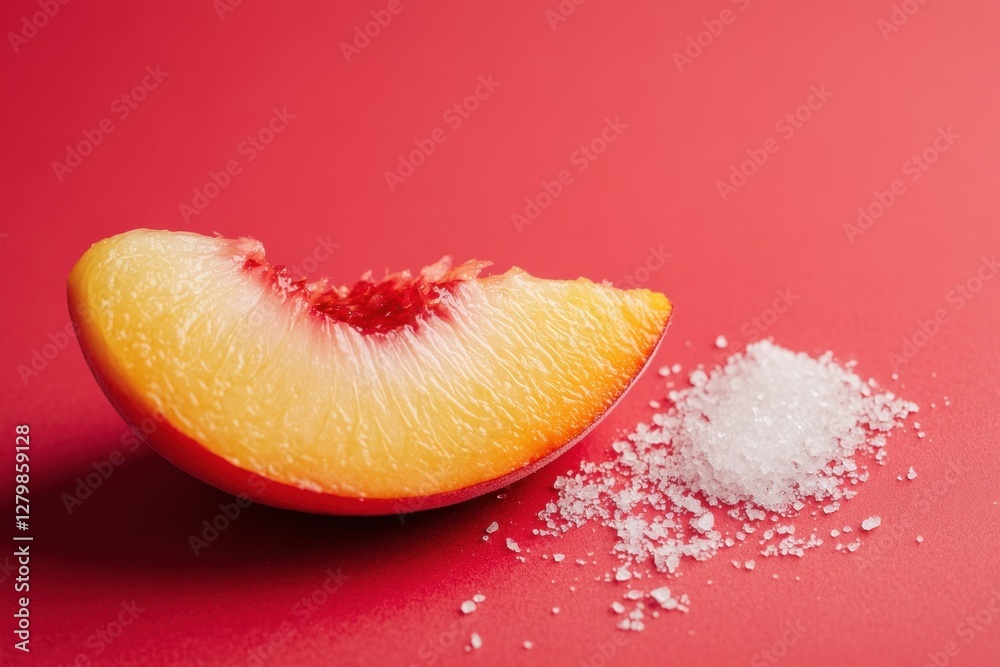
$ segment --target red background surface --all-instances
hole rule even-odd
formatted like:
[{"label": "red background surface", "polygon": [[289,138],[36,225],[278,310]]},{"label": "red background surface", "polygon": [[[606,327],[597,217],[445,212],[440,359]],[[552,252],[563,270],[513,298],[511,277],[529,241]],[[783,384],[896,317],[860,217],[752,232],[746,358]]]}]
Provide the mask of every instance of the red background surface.
[{"label": "red background surface", "polygon": [[[878,26],[894,13],[891,1],[826,4],[781,2],[585,3],[553,30],[546,15],[558,3],[410,3],[348,64],[339,46],[387,3],[243,3],[220,17],[209,0],[151,8],[140,3],[70,2],[23,44],[1,48],[5,99],[2,206],[4,430],[12,448],[14,423],[32,425],[32,651],[29,658],[12,652],[11,542],[1,553],[3,662],[17,664],[169,664],[241,665],[271,645],[267,665],[927,664],[993,665],[1000,654],[1000,620],[988,607],[1000,585],[998,455],[1000,280],[987,280],[970,300],[955,294],[1000,247],[997,165],[1000,158],[999,8],[989,1],[928,2],[885,37]],[[447,253],[519,266],[544,277],[639,278],[677,303],[674,322],[655,363],[713,363],[717,333],[739,344],[761,335],[814,354],[830,349],[921,406],[922,441],[910,427],[891,438],[889,461],[825,529],[880,513],[884,523],[852,557],[818,548],[803,558],[759,559],[756,572],[736,571],[727,557],[683,565],[684,577],[666,583],[693,599],[691,613],[666,615],[617,641],[609,604],[622,591],[595,579],[611,566],[611,535],[586,528],[548,545],[529,534],[559,472],[606,453],[612,438],[649,416],[648,400],[663,396],[663,380],[647,373],[620,407],[570,454],[506,492],[401,520],[322,517],[251,506],[196,558],[187,542],[229,497],[187,476],[142,446],[69,515],[61,498],[121,445],[126,428],[100,392],[73,341],[24,382],[18,372],[67,324],[64,277],[90,242],[138,226],[259,237],[275,261],[300,265],[326,237],[340,245],[314,269],[346,283],[367,269],[419,267]],[[383,175],[438,126],[448,139],[393,193]],[[188,225],[178,208],[233,158],[243,169]],[[771,136],[779,149],[725,202],[716,183]],[[520,234],[510,219],[564,168],[575,180]],[[115,129],[60,182],[51,165],[106,117]],[[897,178],[906,190],[863,235],[850,239],[844,228]],[[266,125],[275,106],[296,116],[252,163],[239,153],[240,143]],[[628,127],[583,173],[571,161],[572,153],[617,117]],[[673,57],[725,8],[734,20],[680,72]],[[442,114],[475,90],[481,75],[501,84],[456,130]],[[111,103],[142,81],[147,65],[170,73],[125,119]],[[914,182],[903,165],[933,143],[940,127],[960,137]],[[789,138],[775,124],[806,101],[814,85],[833,93]],[[322,587],[328,568],[349,577],[324,604],[304,615],[299,600]],[[37,3],[15,0],[0,9],[2,31],[20,31]],[[131,600],[144,610],[110,645],[96,638]],[[797,297],[792,307],[756,335],[750,329],[786,288]],[[891,359],[915,333],[918,346],[893,383]],[[652,274],[635,273],[660,246],[671,258]],[[478,590],[488,601],[464,619],[457,606]],[[533,551],[524,565],[502,543],[508,535]],[[940,310],[946,321],[931,338],[917,333]],[[781,644],[788,623],[805,628],[794,644]],[[484,638],[481,651],[462,651],[473,630]],[[561,566],[537,557],[554,549],[568,554]],[[499,540],[481,541],[484,527],[496,520]],[[967,617],[991,618],[969,637]],[[912,464],[920,474],[912,483],[895,480]],[[11,508],[11,465],[0,486]],[[592,550],[597,566],[571,563]]]}]

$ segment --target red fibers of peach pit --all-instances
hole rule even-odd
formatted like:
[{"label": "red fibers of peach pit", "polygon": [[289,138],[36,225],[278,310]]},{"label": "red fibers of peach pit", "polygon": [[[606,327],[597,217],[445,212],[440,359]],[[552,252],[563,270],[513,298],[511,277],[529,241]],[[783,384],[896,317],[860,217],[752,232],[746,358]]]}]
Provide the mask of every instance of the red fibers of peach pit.
[{"label": "red fibers of peach pit", "polygon": [[460,283],[475,278],[490,262],[470,260],[453,268],[451,258],[446,256],[436,263],[424,268],[415,276],[408,271],[390,274],[378,281],[372,279],[372,271],[365,273],[353,287],[329,285],[326,278],[309,283],[304,277],[296,279],[289,276],[285,267],[271,264],[265,259],[263,246],[255,239],[243,238],[234,243],[240,257],[244,258],[243,269],[261,274],[280,290],[288,294],[298,294],[308,302],[316,312],[332,319],[350,325],[363,334],[382,334],[407,326],[418,328],[420,319],[431,316],[447,316],[446,300]]}]

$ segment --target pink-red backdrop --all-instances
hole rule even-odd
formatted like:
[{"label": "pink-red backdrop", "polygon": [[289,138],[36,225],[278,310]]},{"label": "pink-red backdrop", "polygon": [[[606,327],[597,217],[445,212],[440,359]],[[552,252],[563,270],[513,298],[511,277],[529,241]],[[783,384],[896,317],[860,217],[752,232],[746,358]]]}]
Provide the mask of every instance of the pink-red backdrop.
[{"label": "pink-red backdrop", "polygon": [[[404,0],[346,3],[126,3],[11,0],[0,11],[4,121],[1,257],[4,269],[3,419],[6,436],[1,496],[12,511],[13,424],[32,425],[31,655],[13,653],[12,544],[3,536],[1,609],[4,664],[405,665],[774,665],[994,665],[1000,654],[998,437],[1000,286],[994,259],[1000,247],[998,5],[984,0],[817,3],[720,0],[675,4],[590,2],[438,3]],[[91,377],[74,341],[65,346],[65,276],[90,242],[139,226],[259,237],[275,260],[346,282],[368,269],[419,267],[446,253],[520,266],[541,276],[631,280],[667,293],[676,304],[676,317],[655,363],[715,363],[718,333],[739,345],[763,335],[815,355],[828,349],[921,405],[922,441],[911,428],[892,437],[890,461],[825,528],[880,513],[884,523],[852,557],[821,548],[803,558],[760,559],[756,572],[736,571],[726,557],[684,565],[685,577],[667,583],[693,597],[691,613],[662,616],[641,633],[617,637],[609,604],[621,591],[593,579],[612,565],[610,535],[586,528],[548,547],[530,534],[558,473],[606,452],[613,437],[651,414],[646,402],[663,396],[663,381],[650,372],[606,421],[564,458],[506,492],[403,520],[320,517],[251,506],[196,557],[187,542],[230,498],[176,470],[149,450],[121,443],[126,429]],[[64,495],[109,458],[122,464],[70,513]],[[533,551],[523,565],[502,544],[507,535]],[[479,591],[488,601],[463,619],[457,605]],[[560,566],[537,556],[555,548],[569,556]],[[462,651],[474,630],[484,638],[481,651]],[[492,520],[500,523],[499,539],[480,540]],[[904,484],[895,479],[913,465],[920,477]],[[572,564],[591,550],[598,565]]]}]

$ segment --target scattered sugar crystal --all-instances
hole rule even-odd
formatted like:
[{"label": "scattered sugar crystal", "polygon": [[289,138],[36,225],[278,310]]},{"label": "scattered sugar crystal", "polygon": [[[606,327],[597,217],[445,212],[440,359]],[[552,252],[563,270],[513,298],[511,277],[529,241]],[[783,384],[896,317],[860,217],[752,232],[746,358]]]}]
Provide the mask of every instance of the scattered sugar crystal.
[{"label": "scattered sugar crystal", "polygon": [[880,517],[876,515],[868,518],[863,521],[861,525],[862,529],[866,531],[870,531],[876,528],[880,525],[881,521]]},{"label": "scattered sugar crystal", "polygon": [[912,480],[916,478],[917,474],[914,468],[910,467],[906,477],[907,477],[908,480]]},{"label": "scattered sugar crystal", "polygon": [[841,534],[839,530],[835,529],[830,530],[830,536],[834,538],[838,537]]},{"label": "scattered sugar crystal", "polygon": [[612,610],[617,614],[621,614],[625,611],[625,607],[619,601],[614,601],[611,605]]},{"label": "scattered sugar crystal", "polygon": [[702,533],[710,531],[714,525],[714,516],[711,512],[707,512],[694,521],[694,525],[697,530]]},{"label": "scattered sugar crystal", "polygon": [[[613,552],[620,563],[595,579],[608,582],[636,580],[651,568],[667,576],[679,576],[682,559],[707,560],[726,548],[754,548],[765,556],[803,556],[806,551],[823,545],[813,526],[793,520],[813,502],[812,515],[834,512],[858,493],[855,487],[868,480],[868,466],[886,457],[887,435],[918,407],[856,375],[853,363],[839,365],[829,352],[817,358],[784,349],[767,340],[748,345],[744,353],[733,354],[722,367],[692,370],[689,385],[670,390],[671,404],[629,435],[614,442],[612,460],[600,463],[586,461],[555,481],[557,496],[539,515],[545,526],[538,534],[555,536],[592,523],[602,524],[617,534]],[[690,599],[670,593],[678,610],[687,611]],[[755,560],[732,559],[735,568],[753,570]],[[631,630],[645,620],[626,618],[618,627]],[[625,596],[640,605],[643,593],[632,588]],[[857,551],[861,541],[837,548]],[[737,523],[731,528],[718,517],[730,517]],[[761,534],[759,547],[747,535]],[[680,364],[675,364],[670,374],[680,374]],[[832,538],[851,530],[831,531]]]},{"label": "scattered sugar crystal", "polygon": [[509,550],[519,553],[521,550],[516,541],[508,537],[506,540],[506,545]]},{"label": "scattered sugar crystal", "polygon": [[499,527],[498,523],[494,521],[486,528],[486,533],[491,534],[499,529]]},{"label": "scattered sugar crystal", "polygon": [[924,538],[920,535],[919,534],[916,538],[916,542],[921,543],[924,541]]},{"label": "scattered sugar crystal", "polygon": [[671,591],[669,587],[663,586],[650,591],[650,595],[663,609],[676,609],[678,605],[678,601],[671,595]]},{"label": "scattered sugar crystal", "polygon": [[662,366],[657,370],[659,377],[668,377],[671,371],[668,366]]},{"label": "scattered sugar crystal", "polygon": [[475,603],[479,604],[485,601],[486,597],[482,594],[478,593],[474,595],[472,599]]},{"label": "scattered sugar crystal", "polygon": [[720,349],[724,349],[728,347],[728,341],[724,335],[718,335],[715,342],[716,347]]},{"label": "scattered sugar crystal", "polygon": [[564,560],[565,556],[566,555],[562,554],[556,553],[557,554],[553,554],[553,560],[556,562],[560,562]]},{"label": "scattered sugar crystal", "polygon": [[469,614],[476,610],[477,606],[473,600],[465,600],[461,605],[461,611],[465,614]]},{"label": "scattered sugar crystal", "polygon": [[483,644],[481,637],[478,633],[472,632],[470,639],[470,643],[472,648],[477,650],[481,648]]},{"label": "scattered sugar crystal", "polygon": [[523,643],[523,647],[527,650],[531,650],[533,647],[533,642],[529,641],[524,641]]},{"label": "scattered sugar crystal", "polygon": [[651,400],[649,403],[649,407],[653,409],[659,409],[661,406],[660,402],[655,400]]},{"label": "scattered sugar crystal", "polygon": [[553,607],[552,610],[552,614],[559,614],[560,612],[560,608],[558,607]]}]

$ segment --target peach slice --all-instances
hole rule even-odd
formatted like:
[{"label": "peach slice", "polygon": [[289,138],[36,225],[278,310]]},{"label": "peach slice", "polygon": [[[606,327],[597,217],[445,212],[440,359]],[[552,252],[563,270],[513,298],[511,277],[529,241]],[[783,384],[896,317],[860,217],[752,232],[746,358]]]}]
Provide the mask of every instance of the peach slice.
[{"label": "peach slice", "polygon": [[103,390],[129,423],[142,426],[148,443],[174,464],[218,488],[278,507],[334,514],[382,514],[443,506],[507,485],[548,462],[580,438],[612,407],[647,364],[666,328],[672,307],[664,295],[641,289],[626,291],[580,279],[573,281],[541,280],[515,268],[501,275],[477,277],[488,262],[470,262],[452,267],[448,257],[414,275],[404,272],[376,281],[367,273],[352,289],[290,278],[282,267],[269,264],[259,241],[137,229],[102,241],[87,251],[68,276],[69,305],[84,354]]}]

